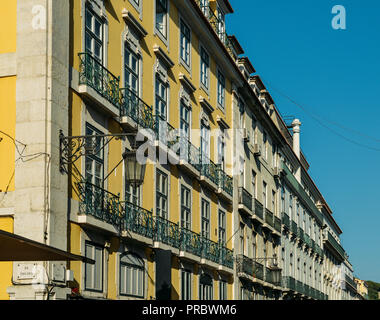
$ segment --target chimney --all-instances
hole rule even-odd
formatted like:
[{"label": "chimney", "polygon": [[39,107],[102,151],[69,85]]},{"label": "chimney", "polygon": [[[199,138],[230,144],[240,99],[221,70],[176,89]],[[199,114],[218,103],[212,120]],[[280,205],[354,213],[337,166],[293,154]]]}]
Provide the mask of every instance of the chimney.
[{"label": "chimney", "polygon": [[[299,119],[295,119],[292,123],[293,133],[293,150],[299,159],[300,159],[300,129],[301,123]],[[299,183],[300,181],[301,183],[301,170],[300,165],[296,170],[295,176]]]}]

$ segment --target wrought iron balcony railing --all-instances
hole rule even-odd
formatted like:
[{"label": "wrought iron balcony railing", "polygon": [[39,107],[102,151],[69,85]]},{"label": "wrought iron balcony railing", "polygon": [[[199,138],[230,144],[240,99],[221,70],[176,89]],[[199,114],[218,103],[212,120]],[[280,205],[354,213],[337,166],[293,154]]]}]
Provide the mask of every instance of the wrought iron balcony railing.
[{"label": "wrought iron balcony railing", "polygon": [[129,202],[125,202],[123,203],[125,211],[124,230],[129,230],[142,236],[149,238],[153,238],[154,234],[153,214],[152,212],[138,206]]},{"label": "wrought iron balcony railing", "polygon": [[178,225],[178,224],[172,222],[164,218],[159,216],[155,216],[154,219],[154,231],[155,231],[153,239],[156,241],[160,242],[175,248],[179,248],[180,246],[180,229]]},{"label": "wrought iron balcony railing", "polygon": [[290,228],[290,219],[288,215],[284,212],[282,212],[282,223],[284,226],[285,227],[289,230]]},{"label": "wrought iron balcony railing", "polygon": [[282,277],[283,283],[283,287],[287,288],[293,291],[297,290],[296,289],[296,282],[294,278],[289,276],[284,276]]},{"label": "wrought iron balcony railing", "polygon": [[219,187],[220,175],[219,173],[220,169],[220,165],[215,164],[215,163],[208,158],[205,154],[201,153],[201,174],[209,179],[215,184]]},{"label": "wrought iron balcony railing", "polygon": [[294,221],[292,221],[291,224],[291,231],[294,235],[298,235],[298,227],[296,222]]},{"label": "wrought iron balcony railing", "polygon": [[177,150],[173,149],[177,154],[179,152],[180,144],[179,145],[180,139],[179,130],[174,128],[174,127],[167,122],[164,118],[159,115],[155,115],[155,131],[157,136],[157,140],[159,141],[167,147],[170,148],[177,144],[178,148]]},{"label": "wrought iron balcony railing", "polygon": [[111,103],[117,107],[119,107],[120,99],[119,84],[120,86],[120,78],[115,76],[107,69],[96,59],[89,53],[79,53],[80,62],[79,71],[79,85],[87,85],[93,89],[97,92],[103,97]]},{"label": "wrought iron balcony railing", "polygon": [[241,187],[239,187],[238,192],[239,204],[241,204],[243,205],[251,211],[252,211],[252,196],[245,188]]},{"label": "wrought iron balcony railing", "polygon": [[227,248],[224,244],[215,242],[199,234],[185,228],[181,228],[176,224],[162,217],[157,216],[153,216],[152,212],[146,210],[131,203],[124,202],[123,206],[125,209],[125,218],[124,229],[128,230],[149,238],[153,240],[195,255],[233,269],[234,259],[233,250]]},{"label": "wrought iron balcony railing", "polygon": [[255,205],[254,214],[258,216],[259,218],[263,220],[264,215],[263,212],[263,206],[256,198],[255,200]]},{"label": "wrought iron balcony railing", "polygon": [[343,248],[332,235],[331,233],[327,231],[327,239],[325,239],[335,250],[344,260],[345,257],[345,250]]},{"label": "wrought iron balcony railing", "polygon": [[200,257],[202,254],[202,248],[203,244],[202,241],[202,237],[198,234],[190,230],[183,228],[181,228],[181,243],[180,247],[182,251],[185,251]]},{"label": "wrought iron balcony railing", "polygon": [[120,117],[128,116],[136,122],[140,126],[147,129],[154,129],[155,120],[154,120],[152,107],[146,104],[143,100],[139,98],[137,94],[131,90],[127,88],[121,88],[120,91]]},{"label": "wrought iron balcony railing", "polygon": [[273,214],[268,208],[265,208],[265,222],[272,227],[274,227],[274,223]]},{"label": "wrought iron balcony railing", "polygon": [[345,277],[345,281],[350,285],[356,290],[357,289],[357,285],[355,281],[346,274]]},{"label": "wrought iron balcony railing", "polygon": [[303,242],[305,242],[304,231],[300,226],[298,229],[298,235],[299,239]]},{"label": "wrought iron balcony railing", "polygon": [[199,148],[197,148],[185,137],[180,137],[180,159],[193,166],[196,170],[200,172],[201,170],[200,156],[200,152]]},{"label": "wrought iron balcony railing", "polygon": [[79,182],[77,184],[80,203],[79,204],[79,213],[92,216],[104,222],[106,222],[118,227],[120,226],[121,219],[123,214],[123,211],[120,205],[120,197],[100,187],[88,182]]},{"label": "wrought iron balcony railing", "polygon": [[221,245],[220,248],[220,263],[225,266],[230,268],[233,269],[234,261],[234,255],[233,250],[229,249],[223,245]]},{"label": "wrought iron balcony railing", "polygon": [[220,177],[219,178],[219,185],[225,192],[231,196],[233,196],[233,178],[228,175],[220,168],[219,173]]},{"label": "wrought iron balcony railing", "polygon": [[296,291],[301,294],[304,294],[304,287],[302,282],[298,280],[296,280]]},{"label": "wrought iron balcony railing", "polygon": [[311,240],[309,235],[305,233],[304,236],[304,240],[306,245],[310,248],[312,247],[312,245]]},{"label": "wrought iron balcony railing", "polygon": [[250,258],[247,257],[243,255],[238,255],[236,258],[237,272],[246,274],[253,277],[254,261]]},{"label": "wrought iron balcony railing", "polygon": [[213,29],[218,36],[229,52],[231,56],[233,56],[232,51],[232,45],[229,39],[227,34],[224,30],[225,22],[220,20],[217,16],[212,8],[207,4],[206,4],[201,0],[195,0],[198,5],[202,11],[204,15],[208,20]]},{"label": "wrought iron balcony railing", "polygon": [[276,216],[274,216],[274,229],[279,232],[281,233],[281,219]]},{"label": "wrought iron balcony railing", "polygon": [[253,264],[253,274],[254,278],[260,279],[261,280],[265,280],[264,275],[264,266],[260,263],[256,261],[254,261]]}]

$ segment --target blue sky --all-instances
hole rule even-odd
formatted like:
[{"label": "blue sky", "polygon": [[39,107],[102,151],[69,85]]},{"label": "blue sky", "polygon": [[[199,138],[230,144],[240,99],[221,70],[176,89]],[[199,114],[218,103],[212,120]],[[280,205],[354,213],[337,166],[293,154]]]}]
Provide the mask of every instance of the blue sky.
[{"label": "blue sky", "polygon": [[[302,121],[301,146],[311,166],[309,172],[333,211],[333,216],[343,230],[342,243],[349,255],[354,268],[354,274],[362,279],[380,282],[380,134],[379,130],[380,110],[379,92],[380,84],[380,0],[341,0],[337,1],[323,0],[314,1],[296,0],[289,1],[277,0],[260,1],[256,0],[229,0],[236,13],[227,16],[227,32],[236,36],[257,71],[262,77],[283,116],[295,116]],[[334,16],[331,12],[334,5],[343,5],[347,11],[346,30],[333,30],[331,23]],[[283,94],[290,97],[302,106],[305,110],[291,103]],[[314,119],[319,118],[329,130]],[[355,143],[377,149],[373,150],[360,146]],[[351,129],[343,130],[341,126]],[[340,127],[331,123],[339,123]]]}]

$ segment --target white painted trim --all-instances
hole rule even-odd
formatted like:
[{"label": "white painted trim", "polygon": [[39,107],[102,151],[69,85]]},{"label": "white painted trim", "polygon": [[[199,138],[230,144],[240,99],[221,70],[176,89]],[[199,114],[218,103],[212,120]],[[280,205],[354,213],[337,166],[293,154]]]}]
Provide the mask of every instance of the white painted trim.
[{"label": "white painted trim", "polygon": [[13,207],[9,208],[0,208],[0,216],[13,216],[15,213],[15,208]]}]

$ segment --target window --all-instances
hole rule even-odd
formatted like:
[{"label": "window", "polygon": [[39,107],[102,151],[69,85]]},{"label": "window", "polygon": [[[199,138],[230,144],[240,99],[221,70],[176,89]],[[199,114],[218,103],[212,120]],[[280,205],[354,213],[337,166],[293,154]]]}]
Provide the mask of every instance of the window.
[{"label": "window", "polygon": [[85,289],[87,290],[101,292],[103,291],[103,270],[104,266],[103,259],[103,247],[94,244],[86,241],[85,246],[85,255],[86,257],[95,261],[95,264],[91,264],[87,263],[85,265]]},{"label": "window", "polygon": [[257,124],[256,119],[252,117],[252,138],[251,140],[254,145],[256,141],[256,130]]},{"label": "window", "polygon": [[207,274],[202,274],[200,277],[199,296],[199,300],[212,300],[213,298],[213,281],[211,277]]},{"label": "window", "polygon": [[245,225],[242,223],[240,223],[240,246],[241,254],[245,255],[244,254],[245,252],[245,240],[244,236],[245,230]]},{"label": "window", "polygon": [[86,7],[85,18],[85,51],[101,63],[103,59],[103,24],[100,18],[88,7]]},{"label": "window", "polygon": [[265,131],[263,133],[263,152],[264,158],[266,161],[267,157],[267,135]]},{"label": "window", "polygon": [[180,56],[182,61],[189,67],[190,67],[190,60],[191,40],[191,32],[188,26],[181,20],[180,23]]},{"label": "window", "polygon": [[273,213],[276,213],[276,193],[273,189],[272,192],[272,208],[271,208]]},{"label": "window", "polygon": [[200,0],[200,6],[202,11],[207,18],[209,14],[209,0]]},{"label": "window", "polygon": [[284,186],[281,186],[281,211],[284,212],[285,212],[285,190]]},{"label": "window", "polygon": [[290,193],[289,195],[289,216],[291,220],[292,218],[295,222],[299,223],[298,222],[293,215],[293,197]]},{"label": "window", "polygon": [[[103,187],[104,161],[104,153],[101,137],[97,138],[88,138],[88,148],[86,144],[86,147],[89,151],[91,146],[93,147],[92,152],[87,152],[90,154],[85,157],[85,175],[86,181],[98,187]],[[86,135],[89,136],[99,135],[103,133],[93,127],[87,123],[86,126]]]},{"label": "window", "polygon": [[135,205],[140,206],[140,186],[138,186],[127,184],[126,187],[125,199],[126,201]]},{"label": "window", "polygon": [[273,144],[272,147],[272,166],[273,168],[276,167],[277,163],[276,154],[276,145]]},{"label": "window", "polygon": [[218,226],[219,224],[218,237],[219,243],[225,244],[226,242],[226,214],[224,211],[220,210],[219,209],[218,218]]},{"label": "window", "polygon": [[227,281],[223,280],[220,280],[219,283],[219,299],[222,300],[227,300]]},{"label": "window", "polygon": [[218,75],[217,94],[217,100],[220,107],[225,108],[225,78],[223,74],[219,71],[218,70]]},{"label": "window", "polygon": [[156,0],[156,28],[162,36],[166,39],[167,37],[167,23],[168,5],[168,1],[166,0]]},{"label": "window", "polygon": [[201,52],[200,56],[201,60],[200,69],[201,74],[200,75],[201,83],[208,91],[209,87],[209,73],[210,59],[208,54],[204,48],[202,46],[200,50]]},{"label": "window", "polygon": [[218,151],[218,164],[220,164],[223,171],[225,170],[225,134],[223,129],[221,129],[221,134],[219,134],[218,139],[218,147],[217,145]]},{"label": "window", "polygon": [[189,189],[183,186],[181,186],[181,227],[190,230],[191,228],[191,194]]},{"label": "window", "polygon": [[139,96],[139,59],[137,55],[135,54],[126,46],[125,49],[125,67],[125,87],[129,89],[138,96]]},{"label": "window", "polygon": [[144,262],[138,255],[127,253],[120,256],[120,295],[131,296],[143,298],[144,296]]},{"label": "window", "polygon": [[255,200],[256,197],[256,181],[257,177],[255,171],[252,170],[252,195]]},{"label": "window", "polygon": [[156,113],[162,120],[166,121],[167,119],[167,87],[166,83],[164,83],[159,75],[156,75],[156,80],[155,91],[156,89],[155,95],[156,109]]},{"label": "window", "polygon": [[222,41],[225,41],[226,34],[225,33],[225,14],[222,9],[221,9],[219,5],[217,10],[218,18],[218,34],[219,36]]},{"label": "window", "polygon": [[160,171],[158,170],[157,169],[156,178],[156,215],[166,219],[168,218],[168,176]]},{"label": "window", "polygon": [[206,238],[207,239],[209,239],[210,235],[210,203],[207,201],[203,199],[202,200],[201,207],[202,225],[201,223],[202,232],[202,236]]},{"label": "window", "polygon": [[252,231],[252,258],[255,259],[256,257],[257,247],[256,243],[257,233],[254,231]]},{"label": "window", "polygon": [[192,296],[191,289],[192,285],[191,278],[191,271],[190,271],[186,269],[182,269],[181,272],[181,300],[192,300]]},{"label": "window", "polygon": [[204,156],[209,157],[210,141],[210,129],[202,123],[201,126],[201,145],[202,161],[205,162],[205,158],[202,157]]},{"label": "window", "polygon": [[187,141],[191,139],[189,139],[190,135],[190,115],[191,113],[190,108],[181,101],[180,108],[180,124],[181,136]]},{"label": "window", "polygon": [[263,202],[264,208],[267,208],[268,207],[267,194],[267,186],[266,182],[263,182]]}]

